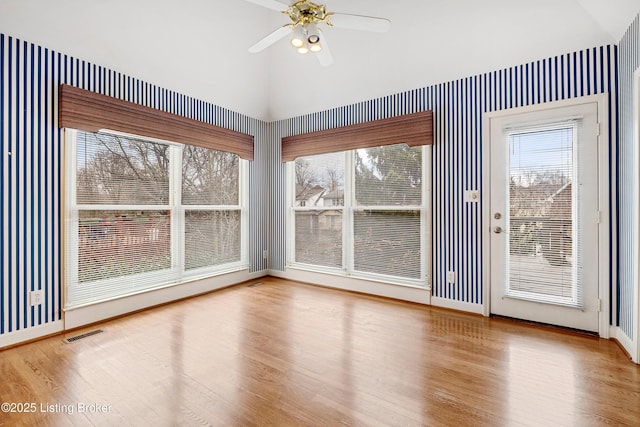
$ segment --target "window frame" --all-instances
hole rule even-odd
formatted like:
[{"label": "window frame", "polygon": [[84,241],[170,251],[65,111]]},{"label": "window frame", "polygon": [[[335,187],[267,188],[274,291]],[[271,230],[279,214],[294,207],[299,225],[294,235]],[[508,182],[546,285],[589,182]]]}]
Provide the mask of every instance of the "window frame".
[{"label": "window frame", "polygon": [[[65,165],[63,175],[65,181],[63,206],[65,222],[63,233],[63,248],[64,284],[63,305],[65,309],[76,308],[178,285],[205,278],[248,269],[248,184],[248,161],[239,156],[238,169],[238,205],[182,205],[182,155],[185,144],[137,135],[111,131],[102,132],[107,134],[165,145],[169,147],[169,199],[167,205],[124,205],[102,204],[78,204],[76,191],[77,187],[77,142],[78,130],[65,128],[63,137]],[[122,211],[139,210],[144,211],[161,210],[170,212],[171,239],[170,243],[171,259],[171,268],[92,281],[91,285],[110,285],[125,278],[133,278],[151,281],[156,280],[157,284],[90,301],[70,302],[68,298],[70,285],[78,283],[79,253],[78,237],[79,227],[79,211],[106,210]],[[185,269],[185,211],[229,211],[240,211],[240,260],[224,264]]]},{"label": "window frame", "polygon": [[[357,149],[343,151],[345,158],[344,206],[318,207],[295,207],[295,160],[286,162],[286,195],[287,211],[286,216],[287,268],[366,280],[388,284],[428,290],[431,290],[432,271],[432,152],[431,145],[422,145],[422,205],[392,206],[354,206],[355,194],[355,158]],[[415,279],[354,270],[354,213],[364,211],[420,211],[420,227],[421,231],[420,242],[421,251],[420,266],[421,273],[419,279]],[[295,261],[296,249],[295,243],[296,237],[295,213],[299,211],[316,211],[324,209],[329,210],[342,210],[342,256],[343,260],[341,268],[326,267]]]}]

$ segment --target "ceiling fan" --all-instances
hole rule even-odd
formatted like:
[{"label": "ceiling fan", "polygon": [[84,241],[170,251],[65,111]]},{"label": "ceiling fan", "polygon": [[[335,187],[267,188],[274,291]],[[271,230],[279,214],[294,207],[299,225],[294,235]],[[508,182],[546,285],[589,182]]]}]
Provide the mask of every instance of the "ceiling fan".
[{"label": "ceiling fan", "polygon": [[306,0],[296,1],[289,5],[276,0],[245,0],[250,2],[288,15],[292,22],[277,29],[249,48],[249,52],[254,53],[260,52],[288,35],[292,33],[291,44],[300,54],[315,53],[321,65],[326,66],[333,64],[333,57],[330,52],[323,31],[324,26],[376,32],[385,32],[389,30],[392,22],[388,19],[358,15],[326,12],[326,5],[319,5]]}]

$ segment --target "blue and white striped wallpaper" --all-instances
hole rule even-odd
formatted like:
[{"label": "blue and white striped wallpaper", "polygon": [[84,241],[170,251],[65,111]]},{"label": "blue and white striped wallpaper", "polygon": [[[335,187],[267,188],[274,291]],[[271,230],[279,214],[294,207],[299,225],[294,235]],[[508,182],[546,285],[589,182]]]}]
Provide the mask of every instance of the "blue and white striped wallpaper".
[{"label": "blue and white striped wallpaper", "polygon": [[[617,111],[616,86],[617,46],[609,45],[546,59],[497,71],[330,110],[273,123],[270,158],[272,172],[271,197],[272,222],[275,230],[284,230],[286,213],[285,192],[285,168],[280,162],[279,139],[285,136],[374,120],[431,109],[434,113],[435,142],[433,148],[433,296],[474,304],[483,304],[482,211],[484,200],[477,204],[464,203],[464,190],[482,189],[482,122],[484,113],[499,110],[595,94],[610,93],[610,122],[615,124]],[[284,270],[286,261],[285,238],[281,233],[271,241],[271,269]],[[446,271],[455,271],[459,279],[454,286],[446,284]],[[609,143],[613,154],[616,141],[615,126],[610,126]],[[614,157],[611,158],[611,172],[615,173]]]},{"label": "blue and white striped wallpaper", "polygon": [[[620,236],[635,232],[630,205],[633,188],[617,184],[616,171],[620,161],[620,182],[631,182],[635,149],[627,133],[632,126],[629,99],[625,98],[631,82],[626,76],[638,65],[640,38],[637,19],[621,43],[621,150],[617,152],[618,73],[618,47],[611,45],[594,48],[300,117],[270,123],[266,123],[75,58],[5,35],[0,35],[0,149],[3,157],[1,162],[0,233],[0,335],[23,330],[61,319],[61,240],[62,156],[61,133],[57,125],[57,85],[64,83],[250,134],[255,135],[255,161],[249,166],[249,255],[252,272],[285,269],[286,253],[285,167],[280,161],[280,137],[432,109],[434,111],[435,141],[433,148],[433,296],[475,304],[483,304],[482,204],[467,204],[463,202],[464,189],[482,189],[482,120],[485,112],[594,94],[609,93],[612,211],[616,210],[618,189],[620,194]],[[620,238],[619,287],[612,287],[612,300],[622,301],[611,322],[631,334],[631,307],[624,304],[632,290],[631,276],[633,255],[629,241]],[[43,289],[46,303],[36,308],[28,307],[28,291]],[[446,284],[447,270],[458,271],[459,282],[453,287]],[[270,251],[268,263],[262,258],[265,247]],[[616,236],[617,222],[612,221],[612,236]],[[617,258],[615,249],[611,257],[615,269]],[[615,283],[615,270],[610,281]]]},{"label": "blue and white striped wallpaper", "polygon": [[632,340],[634,332],[633,315],[634,282],[633,273],[634,264],[638,261],[638,254],[634,252],[633,237],[638,231],[638,225],[635,221],[633,204],[638,195],[639,189],[635,187],[634,173],[638,156],[638,148],[634,139],[634,72],[640,65],[640,16],[637,16],[623,37],[620,43],[619,75],[620,93],[619,103],[620,114],[619,172],[619,253],[617,298],[619,302],[618,317],[616,321],[622,331]]},{"label": "blue and white striped wallpaper", "polygon": [[[266,209],[266,194],[262,184],[269,180],[263,144],[269,136],[267,123],[225,109],[53,51],[0,33],[0,151],[3,157],[0,166],[0,181],[2,192],[0,199],[0,277],[2,284],[0,291],[0,335],[14,332],[60,320],[62,304],[61,296],[62,286],[61,265],[62,147],[57,112],[59,84],[63,83],[242,132],[255,135],[255,161],[249,165],[249,258],[251,272],[267,270],[262,250],[266,248],[267,217],[263,213]],[[44,290],[44,304],[37,307],[28,307],[28,292],[32,290]]]},{"label": "blue and white striped wallpaper", "polygon": [[[53,82],[59,80],[62,70],[59,56],[54,53],[0,34],[0,118],[2,122],[0,137],[2,194],[0,205],[2,228],[0,236],[0,271],[2,282],[0,297],[0,334],[31,327],[59,319],[61,307],[60,222],[59,212],[61,204],[60,184],[60,133],[55,125],[57,109]],[[28,290],[44,289],[44,304],[36,308],[28,307]]]}]

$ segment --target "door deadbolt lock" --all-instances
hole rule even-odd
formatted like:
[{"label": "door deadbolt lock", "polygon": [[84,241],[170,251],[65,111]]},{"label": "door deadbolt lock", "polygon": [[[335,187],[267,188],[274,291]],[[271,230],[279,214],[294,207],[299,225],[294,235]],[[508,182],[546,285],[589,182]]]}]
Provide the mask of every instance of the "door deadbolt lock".
[{"label": "door deadbolt lock", "polygon": [[496,226],[494,229],[494,233],[498,234],[502,233],[503,229],[499,226]]},{"label": "door deadbolt lock", "polygon": [[494,215],[494,219],[498,220],[502,218],[502,217],[501,213],[497,212]]}]

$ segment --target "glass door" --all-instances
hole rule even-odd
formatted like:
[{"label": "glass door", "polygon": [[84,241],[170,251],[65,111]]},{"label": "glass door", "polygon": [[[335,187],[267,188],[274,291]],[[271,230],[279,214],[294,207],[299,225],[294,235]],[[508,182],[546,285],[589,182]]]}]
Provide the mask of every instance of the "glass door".
[{"label": "glass door", "polygon": [[492,217],[491,250],[491,313],[590,331],[598,331],[598,175],[597,104],[593,103],[491,119],[491,213]]}]

